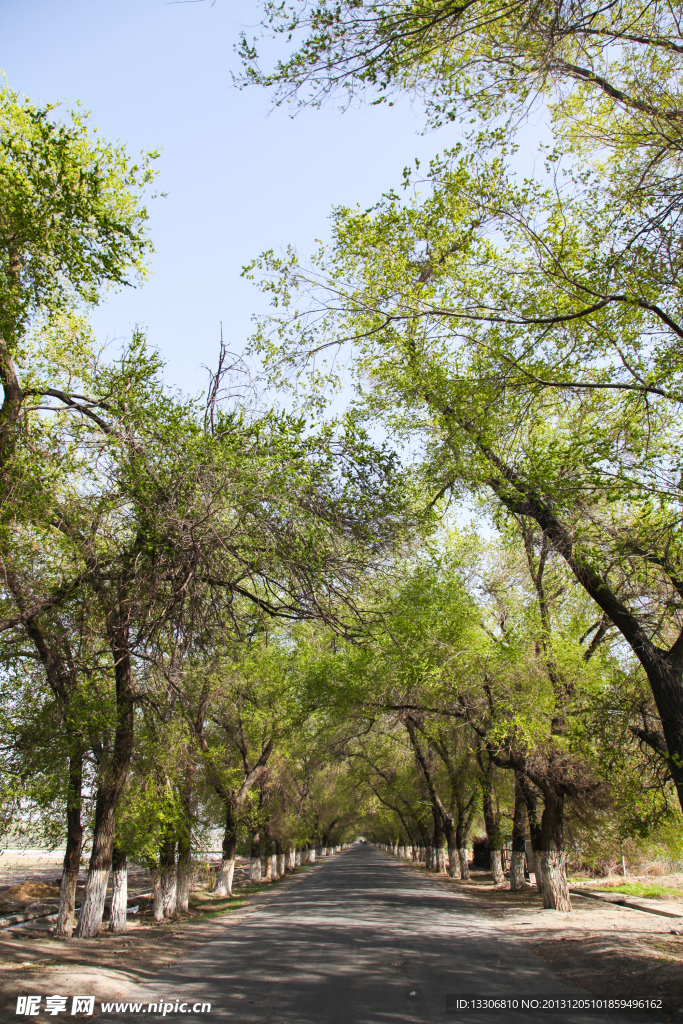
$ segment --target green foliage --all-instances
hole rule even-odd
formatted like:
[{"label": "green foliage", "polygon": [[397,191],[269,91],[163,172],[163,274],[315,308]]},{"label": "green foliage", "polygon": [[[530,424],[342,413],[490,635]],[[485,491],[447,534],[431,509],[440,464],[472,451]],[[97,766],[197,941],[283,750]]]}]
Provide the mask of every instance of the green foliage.
[{"label": "green foliage", "polygon": [[103,284],[126,285],[144,271],[144,259],[150,245],[145,235],[146,211],[138,196],[153,179],[152,163],[157,153],[144,154],[138,164],[130,160],[123,147],[99,140],[81,112],[68,112],[60,121],[55,104],[40,109],[5,86],[0,91],[0,194],[3,213],[0,225],[0,333],[11,351],[19,344],[33,316],[44,318],[71,310],[75,302],[97,303]]}]

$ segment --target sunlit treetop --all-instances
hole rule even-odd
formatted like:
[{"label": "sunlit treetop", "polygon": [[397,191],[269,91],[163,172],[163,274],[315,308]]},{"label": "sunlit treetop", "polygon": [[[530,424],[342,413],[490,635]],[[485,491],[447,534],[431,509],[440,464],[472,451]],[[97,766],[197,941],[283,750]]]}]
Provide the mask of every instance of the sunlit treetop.
[{"label": "sunlit treetop", "polygon": [[403,90],[419,94],[425,101],[432,124],[474,115],[513,125],[538,95],[552,102],[560,129],[582,145],[639,146],[680,152],[683,105],[681,97],[681,67],[683,42],[674,9],[665,3],[540,0],[428,0],[380,2],[357,0],[288,3],[264,0],[260,35],[276,39],[287,51],[268,69],[262,66],[259,37],[241,39],[242,83],[254,83],[272,89],[277,102],[319,106],[330,96],[345,105],[358,96],[374,102],[390,102]]},{"label": "sunlit treetop", "polygon": [[122,145],[103,142],[81,111],[62,111],[55,105],[38,107],[6,87],[0,90],[0,329],[5,345],[14,346],[38,310],[43,316],[72,307],[76,303],[96,303],[103,287],[132,284],[144,274],[151,245],[146,233],[147,212],[141,195],[153,179],[155,153],[144,153],[138,162],[131,160]]}]

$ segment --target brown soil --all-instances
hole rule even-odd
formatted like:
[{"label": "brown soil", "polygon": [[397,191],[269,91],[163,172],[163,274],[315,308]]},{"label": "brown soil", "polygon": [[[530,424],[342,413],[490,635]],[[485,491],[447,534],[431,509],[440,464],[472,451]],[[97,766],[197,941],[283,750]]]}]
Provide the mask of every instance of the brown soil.
[{"label": "brown soil", "polygon": [[59,898],[59,886],[33,881],[24,881],[18,884],[0,887],[0,915],[5,915],[21,913],[31,908],[35,909],[40,905],[51,907],[58,904]]},{"label": "brown soil", "polygon": [[[115,936],[105,931],[93,939],[58,939],[43,931],[26,928],[0,931],[0,1019],[15,1019],[16,1002],[18,995],[61,995],[69,997],[67,1013],[69,1020],[78,1020],[81,1015],[71,1016],[71,997],[76,994],[95,996],[97,1012],[100,1000],[120,999],[135,1000],[138,989],[198,945],[212,940],[221,929],[238,924],[274,896],[279,887],[297,884],[303,872],[271,885],[250,886],[232,898],[216,897],[205,890],[191,894],[190,914],[159,925],[152,920],[149,899],[139,899],[139,913],[129,918],[126,933]],[[42,1010],[30,1020],[41,1023],[56,1019]]]},{"label": "brown soil", "polygon": [[[502,886],[493,886],[489,872],[476,871],[468,883],[437,875],[441,885],[456,887],[474,901],[477,908],[495,919],[503,931],[525,937],[544,961],[562,978],[595,996],[629,998],[661,995],[672,999],[678,1012],[671,1017],[662,1018],[661,1024],[670,1019],[680,1023],[683,1012],[683,900],[672,898],[632,901],[680,914],[680,918],[666,918],[600,901],[572,896],[573,912],[568,914],[543,909],[541,896],[536,889],[528,886],[521,892],[511,892],[507,882]],[[658,883],[674,889],[682,889],[680,875],[654,879]],[[611,878],[610,883],[618,884],[621,879]],[[645,876],[639,880],[653,881]],[[597,889],[594,880],[590,888]]]},{"label": "brown soil", "polygon": [[554,970],[568,981],[595,995],[603,997],[640,997],[663,996],[673,999],[675,1014],[663,1019],[680,1021],[683,1010],[683,938],[667,934],[651,935],[626,934],[621,930],[615,934],[593,934],[571,937],[560,936],[551,942],[538,942],[534,944],[535,950]]},{"label": "brown soil", "polygon": [[53,899],[59,899],[59,887],[56,885],[48,885],[41,882],[30,881],[26,881],[19,884],[0,888],[0,900],[4,901],[9,900],[14,902],[19,901],[29,901]]},{"label": "brown soil", "polygon": [[[627,997],[662,994],[675,997],[683,1005],[683,905],[677,900],[658,900],[656,905],[664,909],[680,909],[681,919],[664,918],[598,901],[574,898],[574,912],[565,914],[543,909],[539,892],[529,887],[519,893],[510,892],[507,886],[493,887],[489,873],[476,871],[468,883],[430,874],[438,885],[457,888],[478,910],[495,920],[500,931],[526,939],[558,975],[594,995]],[[117,937],[105,932],[94,940],[58,940],[42,931],[0,931],[0,1018],[14,1019],[17,994],[65,995],[88,994],[100,999],[135,999],[138,988],[199,944],[211,940],[223,927],[236,925],[274,895],[278,885],[298,884],[296,875],[272,886],[251,887],[232,901],[204,892],[193,893],[190,917],[158,925],[152,922],[147,899],[139,899],[140,912],[130,919],[126,933]],[[675,889],[680,886],[680,877],[674,881],[656,880]],[[42,1013],[32,1021],[42,1022],[55,1019]],[[7,889],[0,891],[0,899],[7,897]],[[680,1024],[680,1015],[671,1018]]]}]

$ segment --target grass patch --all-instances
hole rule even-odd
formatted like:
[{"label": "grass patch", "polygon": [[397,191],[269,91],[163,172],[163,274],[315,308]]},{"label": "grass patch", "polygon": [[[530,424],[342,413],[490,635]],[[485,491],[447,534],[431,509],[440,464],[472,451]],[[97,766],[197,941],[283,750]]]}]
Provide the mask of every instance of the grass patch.
[{"label": "grass patch", "polygon": [[238,897],[228,898],[221,898],[214,901],[204,901],[191,907],[191,916],[182,920],[182,925],[202,923],[206,919],[224,915],[230,912],[241,908],[246,905],[247,899]]},{"label": "grass patch", "polygon": [[191,909],[191,917],[185,919],[184,923],[191,924],[201,923],[207,919],[223,915],[232,911],[243,907],[248,903],[249,897],[269,891],[291,876],[283,876],[275,881],[241,885],[233,897],[213,897],[212,893],[206,890],[195,893],[192,898]]},{"label": "grass patch", "polygon": [[239,887],[239,893],[251,895],[268,891],[279,885],[292,875],[287,875],[270,882],[252,883],[248,883]]},{"label": "grass patch", "polygon": [[678,890],[664,887],[655,883],[630,882],[625,882],[615,885],[600,886],[600,890],[606,892],[612,892],[652,899],[664,898],[668,896],[676,896],[681,897],[682,893]]}]

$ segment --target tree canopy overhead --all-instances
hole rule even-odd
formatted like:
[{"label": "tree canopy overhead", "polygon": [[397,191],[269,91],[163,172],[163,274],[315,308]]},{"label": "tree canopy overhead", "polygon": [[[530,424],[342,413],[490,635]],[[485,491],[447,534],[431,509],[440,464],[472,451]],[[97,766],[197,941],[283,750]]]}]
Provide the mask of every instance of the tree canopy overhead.
[{"label": "tree canopy overhead", "polygon": [[[297,857],[364,833],[436,870],[466,876],[472,838],[500,884],[509,843],[510,888],[520,888],[530,867],[547,907],[568,909],[567,848],[578,865],[594,859],[594,835],[637,849],[664,828],[680,848],[683,771],[682,297],[680,209],[680,35],[674,11],[664,5],[402,2],[264,3],[262,29],[286,48],[273,70],[262,70],[254,41],[243,39],[244,81],[269,87],[279,102],[318,106],[327,98],[391,103],[401,91],[423,96],[428,127],[457,123],[460,141],[369,209],[334,208],[330,240],[310,258],[267,252],[250,266],[276,307],[253,339],[270,385],[297,387],[293,413],[224,400],[225,351],[205,395],[193,400],[170,392],[139,331],[114,360],[97,351],[86,314],[105,289],[139,281],[149,249],[143,193],[152,178],[150,153],[137,164],[120,147],[101,142],[80,116],[37,108],[6,89],[0,97],[0,485],[0,718],[9,738],[0,749],[0,823],[9,805],[24,828],[67,839],[58,930],[70,934],[83,837],[93,840],[78,934],[87,938],[101,927],[108,875],[114,870],[111,930],[125,929],[126,858],[144,859],[151,873],[156,919],[188,908],[193,850],[219,827],[223,849],[214,892],[231,896],[237,853],[248,854],[252,882],[294,869]],[[532,176],[516,161],[520,125],[536,104],[548,120]],[[486,519],[485,530],[437,528],[460,497]],[[350,402],[340,418],[329,411],[341,396]]]},{"label": "tree canopy overhead", "polygon": [[427,0],[383,2],[357,0],[287,3],[267,0],[262,5],[261,33],[282,38],[289,51],[270,70],[259,67],[258,37],[241,39],[245,81],[274,88],[277,100],[318,105],[328,96],[341,94],[350,99],[360,93],[377,103],[404,89],[420,92],[436,122],[472,111],[490,116],[518,115],[520,104],[545,94],[588,141],[613,144],[618,138],[604,121],[605,115],[618,116],[620,137],[658,148],[664,139],[677,150],[680,140],[681,105],[678,78],[683,47],[677,14],[668,3],[612,3],[553,0],[545,3],[490,0]]}]

